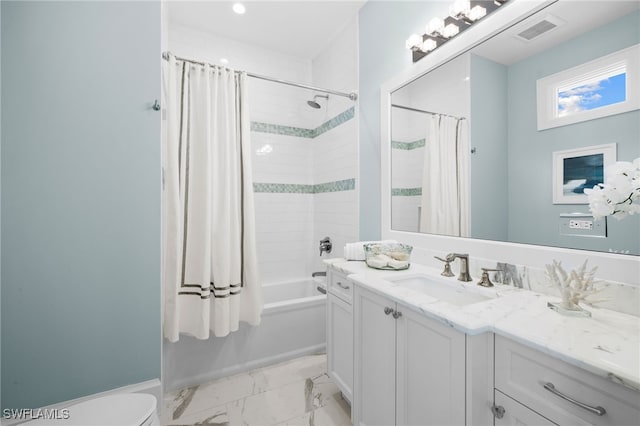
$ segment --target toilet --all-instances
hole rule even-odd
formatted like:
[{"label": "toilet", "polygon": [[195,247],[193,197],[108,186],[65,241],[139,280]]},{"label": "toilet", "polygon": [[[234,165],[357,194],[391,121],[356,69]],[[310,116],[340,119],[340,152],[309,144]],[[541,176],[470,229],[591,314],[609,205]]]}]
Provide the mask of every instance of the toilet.
[{"label": "toilet", "polygon": [[138,393],[126,393],[124,394],[115,394],[84,401],[56,411],[59,417],[63,417],[63,410],[68,410],[68,419],[38,419],[22,424],[33,426],[37,425],[84,426],[161,426],[156,409],[156,398],[150,394]]}]

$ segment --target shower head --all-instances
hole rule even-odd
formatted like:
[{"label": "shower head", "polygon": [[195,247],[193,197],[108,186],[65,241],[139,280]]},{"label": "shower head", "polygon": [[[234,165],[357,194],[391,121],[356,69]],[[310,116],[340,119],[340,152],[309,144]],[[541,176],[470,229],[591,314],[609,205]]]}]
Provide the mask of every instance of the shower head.
[{"label": "shower head", "polygon": [[327,95],[315,95],[313,99],[306,102],[311,107],[316,109],[320,109],[322,107],[321,106],[316,100],[316,98],[321,97],[319,98],[324,98],[328,100],[329,96]]}]

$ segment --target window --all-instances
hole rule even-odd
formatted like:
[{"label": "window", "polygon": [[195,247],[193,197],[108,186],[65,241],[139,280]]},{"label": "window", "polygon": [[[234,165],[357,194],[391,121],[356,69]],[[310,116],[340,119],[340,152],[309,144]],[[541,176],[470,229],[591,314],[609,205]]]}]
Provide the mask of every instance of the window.
[{"label": "window", "polygon": [[640,108],[638,61],[640,54],[640,46],[636,45],[570,69],[549,76],[537,81],[538,123],[538,130],[542,130],[625,112]]}]

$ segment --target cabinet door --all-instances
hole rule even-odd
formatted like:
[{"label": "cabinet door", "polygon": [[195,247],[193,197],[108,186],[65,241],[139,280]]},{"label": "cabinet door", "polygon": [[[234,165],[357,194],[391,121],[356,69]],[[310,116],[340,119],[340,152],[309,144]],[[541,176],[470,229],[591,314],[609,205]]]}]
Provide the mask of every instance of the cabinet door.
[{"label": "cabinet door", "polygon": [[442,426],[447,425],[465,425],[465,334],[398,305],[397,310],[402,313],[397,322],[397,366],[396,425]]},{"label": "cabinet door", "polygon": [[504,408],[504,413],[501,418],[495,417],[495,426],[549,426],[557,424],[552,422],[530,409],[507,396],[496,390],[495,393],[495,405]]},{"label": "cabinet door", "polygon": [[395,357],[396,347],[395,343],[396,321],[391,314],[385,314],[385,308],[395,309],[395,304],[380,296],[357,286],[354,295],[354,349],[355,353],[354,362],[354,376],[353,415],[354,425],[374,425],[389,426],[395,424]]},{"label": "cabinet door", "polygon": [[345,397],[352,402],[353,370],[353,329],[352,306],[346,303],[331,293],[327,294],[327,364],[328,374],[337,385]]}]

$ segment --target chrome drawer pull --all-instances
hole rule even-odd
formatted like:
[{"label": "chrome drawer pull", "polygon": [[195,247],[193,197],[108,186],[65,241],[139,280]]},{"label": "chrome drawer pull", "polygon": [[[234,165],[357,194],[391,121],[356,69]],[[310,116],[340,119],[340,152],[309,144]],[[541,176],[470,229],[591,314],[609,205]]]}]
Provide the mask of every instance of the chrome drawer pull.
[{"label": "chrome drawer pull", "polygon": [[398,311],[394,311],[392,317],[393,315],[394,319],[398,319],[401,315],[402,317],[402,312]]},{"label": "chrome drawer pull", "polygon": [[589,405],[580,402],[558,391],[552,383],[548,382],[549,383],[544,384],[544,388],[549,391],[555,395],[584,409],[596,415],[601,416],[606,415],[606,411],[603,407],[597,406],[599,407],[593,407]]},{"label": "chrome drawer pull", "polygon": [[393,309],[389,307],[385,307],[384,309],[384,313],[387,315],[388,315],[394,312],[394,310]]},{"label": "chrome drawer pull", "polygon": [[350,286],[342,284],[342,282],[337,282],[337,285],[342,288],[346,290],[350,289]]}]

